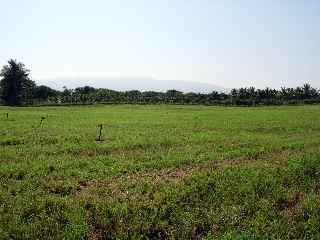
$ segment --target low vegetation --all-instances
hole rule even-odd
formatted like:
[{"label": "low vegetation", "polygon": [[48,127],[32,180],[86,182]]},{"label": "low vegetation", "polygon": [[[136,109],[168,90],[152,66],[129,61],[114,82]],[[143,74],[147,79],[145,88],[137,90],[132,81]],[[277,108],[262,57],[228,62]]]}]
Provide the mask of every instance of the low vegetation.
[{"label": "low vegetation", "polygon": [[0,107],[0,239],[267,239],[320,239],[319,229],[320,213],[320,163],[320,110],[319,106],[290,106],[249,108],[167,105],[98,105],[94,106],[52,107]]}]

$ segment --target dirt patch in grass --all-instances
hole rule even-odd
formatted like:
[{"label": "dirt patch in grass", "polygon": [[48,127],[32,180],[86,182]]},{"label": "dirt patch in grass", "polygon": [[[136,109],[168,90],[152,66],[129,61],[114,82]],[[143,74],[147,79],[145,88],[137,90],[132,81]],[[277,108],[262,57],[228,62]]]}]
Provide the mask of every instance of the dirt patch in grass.
[{"label": "dirt patch in grass", "polygon": [[155,172],[145,172],[141,173],[127,174],[105,180],[93,180],[89,181],[83,180],[78,181],[78,185],[74,194],[77,198],[78,197],[84,196],[90,192],[90,189],[104,188],[108,188],[113,193],[119,193],[122,184],[128,182],[133,183],[137,183],[141,181],[141,179],[147,180],[155,184],[166,181],[174,182],[178,182],[182,180],[186,177],[191,175],[191,174],[195,169],[165,169]]},{"label": "dirt patch in grass", "polygon": [[[196,169],[197,168],[188,168],[190,169],[184,168],[177,168],[175,169],[166,169],[160,170],[157,172],[150,172],[142,173],[139,177],[145,178],[152,179],[153,182],[158,183],[156,182],[167,181],[180,181],[186,177],[191,175]],[[132,177],[135,178],[135,176]]]},{"label": "dirt patch in grass", "polygon": [[[279,165],[280,164],[286,164],[287,160],[292,156],[296,157],[303,154],[302,152],[285,150],[280,152],[279,151],[261,154],[259,158],[254,159],[246,157],[242,157],[231,159],[214,160],[201,163],[189,163],[177,168],[168,168],[164,169],[147,171],[143,172],[127,173],[118,176],[100,180],[79,180],[78,185],[74,194],[77,197],[85,196],[91,189],[108,188],[112,194],[121,192],[126,193],[126,191],[121,189],[126,183],[137,184],[142,181],[146,181],[153,184],[172,183],[178,183],[189,177],[195,173],[215,171],[220,168],[238,166],[243,165],[266,164],[270,167],[271,164]],[[294,203],[288,202],[279,203],[279,208],[289,208]]]},{"label": "dirt patch in grass", "polygon": [[100,230],[96,230],[96,229],[92,231],[91,231],[88,236],[88,240],[101,240],[105,239],[103,237],[102,231]]},{"label": "dirt patch in grass", "polygon": [[169,168],[165,169],[142,172],[127,174],[127,173],[122,175],[103,180],[79,180],[74,196],[79,197],[84,196],[91,191],[89,189],[107,188],[113,193],[119,193],[122,185],[129,182],[133,184],[141,182],[142,180],[150,182],[154,184],[159,184],[168,182],[173,183],[178,183],[182,181],[186,178],[191,176],[193,173],[200,172],[212,171],[219,167],[241,164],[241,161],[233,161],[228,164],[221,161],[214,160],[216,161],[210,161],[203,163],[199,163],[188,165],[183,166],[179,168]]},{"label": "dirt patch in grass", "polygon": [[296,193],[293,199],[288,200],[286,199],[281,199],[277,201],[275,205],[278,210],[281,211],[289,209],[292,209],[296,207],[298,203],[302,198],[303,197],[303,193],[299,192],[300,193]]},{"label": "dirt patch in grass", "polygon": [[90,232],[88,234],[87,239],[90,240],[100,240],[105,239],[104,236],[103,226],[97,222],[96,215],[96,209],[90,204],[89,204],[85,206],[86,212],[86,219],[87,223],[91,226]]},{"label": "dirt patch in grass", "polygon": [[290,217],[296,214],[299,204],[305,198],[305,194],[302,192],[297,192],[292,199],[279,199],[275,204],[275,208],[284,216]]},{"label": "dirt patch in grass", "polygon": [[98,148],[96,149],[73,149],[68,151],[68,153],[74,155],[72,156],[89,157],[95,157],[101,155],[109,155],[111,154],[111,150],[107,148]]}]

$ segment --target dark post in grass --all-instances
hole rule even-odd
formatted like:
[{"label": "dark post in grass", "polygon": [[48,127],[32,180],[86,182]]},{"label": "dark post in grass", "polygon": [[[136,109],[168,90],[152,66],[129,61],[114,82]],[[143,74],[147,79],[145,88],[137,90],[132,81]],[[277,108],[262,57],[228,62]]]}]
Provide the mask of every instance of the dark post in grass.
[{"label": "dark post in grass", "polygon": [[6,113],[6,117],[8,120],[9,116],[9,113]]},{"label": "dark post in grass", "polygon": [[42,125],[44,119],[45,121],[45,117],[41,117],[40,124],[40,128]]},{"label": "dark post in grass", "polygon": [[98,125],[99,129],[99,135],[97,139],[97,141],[102,141],[102,133],[103,125],[101,124]]}]

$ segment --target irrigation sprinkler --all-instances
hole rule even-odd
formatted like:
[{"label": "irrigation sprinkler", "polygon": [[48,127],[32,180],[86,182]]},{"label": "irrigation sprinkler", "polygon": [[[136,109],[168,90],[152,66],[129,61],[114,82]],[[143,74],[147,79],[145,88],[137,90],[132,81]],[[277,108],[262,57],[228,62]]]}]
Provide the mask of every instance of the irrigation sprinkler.
[{"label": "irrigation sprinkler", "polygon": [[99,135],[97,139],[97,141],[102,141],[102,133],[103,125],[101,124],[98,125],[99,131]]},{"label": "irrigation sprinkler", "polygon": [[47,119],[45,117],[41,117],[40,124],[40,128],[42,126],[43,120]]}]

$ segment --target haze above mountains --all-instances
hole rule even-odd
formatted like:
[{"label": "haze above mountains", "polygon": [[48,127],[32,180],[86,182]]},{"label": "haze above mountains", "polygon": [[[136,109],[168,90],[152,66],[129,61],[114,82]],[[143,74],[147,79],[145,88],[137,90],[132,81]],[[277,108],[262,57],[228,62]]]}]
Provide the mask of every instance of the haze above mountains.
[{"label": "haze above mountains", "polygon": [[89,78],[67,78],[45,79],[36,81],[37,84],[41,85],[45,85],[58,90],[62,90],[64,86],[71,89],[79,87],[87,86],[91,86],[97,88],[105,88],[120,91],[138,90],[141,91],[156,91],[163,92],[174,89],[182,92],[209,93],[213,91],[224,92],[228,90],[220,86],[215,85],[207,83],[194,82],[190,81],[164,80],[158,80],[151,78]]}]

